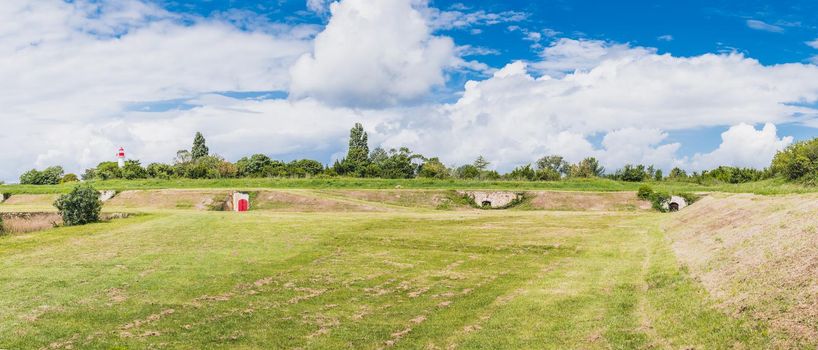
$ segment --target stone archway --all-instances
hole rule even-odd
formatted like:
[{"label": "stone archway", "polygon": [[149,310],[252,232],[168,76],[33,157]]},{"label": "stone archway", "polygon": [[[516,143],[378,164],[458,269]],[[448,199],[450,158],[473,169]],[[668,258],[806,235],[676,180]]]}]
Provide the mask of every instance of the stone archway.
[{"label": "stone archway", "polygon": [[493,206],[492,205],[491,201],[485,200],[483,202],[482,200],[481,206],[485,208],[489,208]]},{"label": "stone archway", "polygon": [[674,202],[670,202],[672,203],[669,203],[669,210],[670,212],[674,212],[679,211],[680,207],[679,203]]}]

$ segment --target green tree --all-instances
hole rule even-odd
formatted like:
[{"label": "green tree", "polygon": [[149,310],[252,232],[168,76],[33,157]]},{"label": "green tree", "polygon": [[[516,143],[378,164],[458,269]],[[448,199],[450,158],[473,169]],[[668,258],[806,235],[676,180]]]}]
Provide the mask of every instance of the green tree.
[{"label": "green tree", "polygon": [[170,178],[173,173],[173,169],[170,165],[161,163],[150,163],[146,169],[147,173],[149,177],[154,178],[166,179]]},{"label": "green tree", "polygon": [[473,166],[480,171],[483,171],[487,169],[487,168],[490,164],[490,162],[485,159],[481,154],[475,161],[474,160]]},{"label": "green tree", "polygon": [[472,164],[467,164],[469,165],[464,165],[456,169],[455,172],[456,177],[462,179],[475,179],[480,177],[480,170]]},{"label": "green tree", "polygon": [[236,163],[239,176],[250,177],[264,177],[264,169],[272,165],[273,163],[269,156],[262,154],[255,154],[249,157],[244,157],[237,162]]},{"label": "green tree", "polygon": [[449,169],[436,157],[426,159],[419,169],[418,174],[419,177],[428,178],[444,179],[449,177]]},{"label": "green tree", "polygon": [[564,175],[568,175],[570,171],[570,167],[568,162],[564,160],[563,156],[555,155],[551,155],[540,158],[536,163],[538,170],[542,170],[549,169],[559,174]]},{"label": "green tree", "polygon": [[127,160],[121,170],[122,178],[129,180],[138,179],[143,179],[148,177],[148,173],[141,165],[140,161],[136,160]]},{"label": "green tree", "polygon": [[102,203],[99,199],[99,193],[90,184],[81,184],[74,187],[70,193],[61,196],[55,201],[54,205],[58,210],[63,219],[64,224],[67,226],[81,225],[99,221],[99,219]]},{"label": "green tree", "polygon": [[788,180],[795,181],[800,181],[815,184],[818,180],[818,138],[810,140],[798,142],[777,153],[773,159],[771,166],[772,173],[783,177]]},{"label": "green tree", "polygon": [[506,177],[513,180],[525,180],[532,181],[536,179],[536,171],[532,168],[531,164],[527,164],[524,166],[520,166],[512,170]]},{"label": "green tree", "polygon": [[663,172],[661,169],[657,169],[655,173],[654,180],[657,181],[662,181],[663,179]]},{"label": "green tree", "polygon": [[668,175],[668,179],[678,180],[681,179],[685,179],[688,177],[687,173],[683,170],[677,167],[673,167]]},{"label": "green tree", "polygon": [[79,180],[78,176],[76,174],[70,173],[64,175],[60,182],[63,183],[78,182]]},{"label": "green tree", "polygon": [[356,123],[350,131],[349,146],[346,158],[342,160],[336,170],[342,174],[349,174],[355,176],[364,176],[364,175],[369,164],[369,154],[368,137],[361,123]]},{"label": "green tree", "polygon": [[605,170],[604,167],[602,167],[597,159],[593,157],[589,157],[584,159],[578,163],[570,166],[569,169],[569,175],[572,177],[586,178],[595,177],[599,177],[603,175]]},{"label": "green tree", "polygon": [[192,160],[196,160],[209,155],[209,150],[206,145],[206,141],[204,137],[200,132],[196,132],[194,139],[192,148],[191,153]]},{"label": "green tree", "polygon": [[43,185],[51,185],[60,183],[65,172],[61,166],[52,166],[40,171],[33,169],[26,172],[20,176],[20,184]]},{"label": "green tree", "polygon": [[117,162],[112,162],[101,162],[97,167],[95,173],[97,178],[102,180],[117,179],[122,178],[122,171],[118,166]]}]

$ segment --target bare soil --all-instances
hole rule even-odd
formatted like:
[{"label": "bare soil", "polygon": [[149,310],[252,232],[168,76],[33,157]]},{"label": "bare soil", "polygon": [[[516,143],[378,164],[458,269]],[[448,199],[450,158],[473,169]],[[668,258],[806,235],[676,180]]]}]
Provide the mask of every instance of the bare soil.
[{"label": "bare soil", "polygon": [[704,198],[690,207],[672,215],[665,227],[673,241],[673,248],[682,262],[688,266],[715,298],[721,303],[721,307],[733,314],[748,314],[757,319],[768,320],[773,327],[788,334],[796,341],[818,341],[818,253],[818,195],[761,196],[746,194],[727,195],[721,194]]},{"label": "bare soil", "polygon": [[135,190],[131,191],[123,191],[110,200],[105,203],[106,207],[140,208],[163,209],[184,209],[207,210],[215,203],[222,201],[230,194],[230,191],[186,190],[154,190],[144,191]]},{"label": "bare soil", "polygon": [[383,209],[376,205],[369,205],[362,203],[349,202],[342,199],[337,200],[308,193],[299,193],[283,191],[261,191],[251,203],[251,209],[266,209],[280,211],[305,212],[338,211],[383,211]]},{"label": "bare soil", "polygon": [[650,210],[651,206],[650,202],[638,199],[635,192],[568,192],[539,191],[535,192],[528,192],[532,197],[528,209],[547,210],[584,211],[613,211]]}]

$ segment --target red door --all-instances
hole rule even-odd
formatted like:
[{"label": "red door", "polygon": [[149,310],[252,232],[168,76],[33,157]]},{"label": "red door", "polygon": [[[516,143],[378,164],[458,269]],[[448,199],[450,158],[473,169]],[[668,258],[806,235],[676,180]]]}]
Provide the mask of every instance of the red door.
[{"label": "red door", "polygon": [[241,212],[248,211],[249,209],[249,204],[248,200],[244,199],[240,199],[238,203],[238,211]]}]

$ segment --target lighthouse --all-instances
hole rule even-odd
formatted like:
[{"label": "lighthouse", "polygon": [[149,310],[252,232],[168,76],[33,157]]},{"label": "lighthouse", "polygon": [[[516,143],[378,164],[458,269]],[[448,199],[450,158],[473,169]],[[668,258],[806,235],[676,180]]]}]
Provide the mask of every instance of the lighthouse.
[{"label": "lighthouse", "polygon": [[123,168],[125,164],[125,152],[123,147],[120,147],[117,154],[117,158],[118,166],[119,168]]}]

